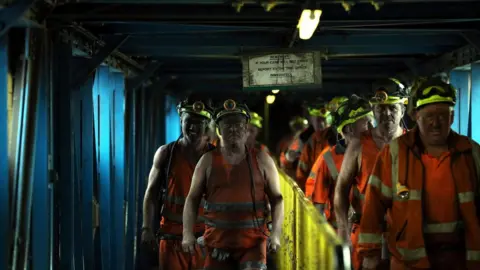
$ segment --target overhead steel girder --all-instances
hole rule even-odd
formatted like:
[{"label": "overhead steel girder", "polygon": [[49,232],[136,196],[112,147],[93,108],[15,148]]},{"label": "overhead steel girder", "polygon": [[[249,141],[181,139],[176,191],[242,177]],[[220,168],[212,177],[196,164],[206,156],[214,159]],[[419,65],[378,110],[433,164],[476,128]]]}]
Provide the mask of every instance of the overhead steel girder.
[{"label": "overhead steel girder", "polygon": [[454,68],[466,65],[480,60],[480,51],[471,45],[467,45],[455,50],[432,59],[430,59],[418,64],[414,69],[418,72],[415,74],[410,70],[397,75],[397,77],[407,82],[411,82],[417,76],[428,76],[444,72],[448,72]]},{"label": "overhead steel girder", "polygon": [[154,61],[150,63],[144,68],[144,72],[132,78],[126,80],[126,83],[127,89],[134,89],[140,86],[141,85],[148,79],[161,67],[163,63],[156,61]]},{"label": "overhead steel girder", "polygon": [[[241,33],[212,33],[207,35],[203,34],[186,34],[180,33],[154,36],[148,35],[131,35],[126,43],[125,41],[124,47],[129,48],[133,47],[148,48],[156,47],[160,48],[165,47],[183,46],[188,47],[208,47],[212,46],[231,47],[277,47],[283,37],[277,33],[266,32],[260,35],[257,33],[243,32]],[[299,43],[296,48],[308,49],[332,46],[373,46],[377,47],[388,46],[395,46],[401,44],[408,44],[413,47],[420,46],[430,46],[433,44],[436,46],[460,46],[464,44],[464,38],[457,34],[445,33],[441,34],[437,33],[384,33],[380,34],[378,33],[364,32],[353,34],[324,34],[313,37],[306,42]]]},{"label": "overhead steel girder", "polygon": [[461,34],[467,42],[472,46],[479,52],[480,52],[480,33],[476,32],[465,32]]},{"label": "overhead steel girder", "polygon": [[10,6],[0,9],[0,37],[6,34],[11,27],[20,19],[21,19],[23,15],[31,6],[35,0],[18,0],[13,2]]},{"label": "overhead steel girder", "polygon": [[95,70],[101,63],[128,39],[128,36],[114,36],[109,38],[105,41],[106,45],[98,50],[98,52],[92,56],[92,58],[88,60],[88,62],[72,74],[76,74],[75,78],[74,78],[72,87],[74,88],[82,85]]},{"label": "overhead steel girder", "polygon": [[[312,51],[313,50],[322,52],[329,57],[338,56],[370,55],[372,56],[379,55],[403,55],[426,54],[438,54],[450,51],[457,46],[437,46],[431,45],[415,46],[393,45],[380,46],[368,45],[362,46],[350,46],[312,47],[304,50]],[[149,47],[147,46],[125,46],[120,49],[125,53],[132,56],[172,57],[189,57],[193,58],[198,57],[229,57],[242,54],[239,47],[206,46],[202,47],[178,46]],[[276,52],[276,48],[268,47],[243,47],[244,52],[269,52],[267,51]]]},{"label": "overhead steel girder", "polygon": [[[252,25],[253,21],[259,24],[290,27],[298,22],[299,8],[283,9],[278,11],[274,9],[271,13],[257,7],[245,6],[239,14],[228,5],[177,4],[167,5],[145,5],[125,4],[108,9],[109,4],[74,4],[58,5],[49,18],[70,20],[74,17],[76,21],[95,21],[99,22],[120,21],[166,21],[186,23],[195,22],[201,22],[218,23],[227,21],[231,24],[235,23]],[[322,22],[337,21],[359,21],[367,19],[372,20],[390,20],[395,19],[399,20],[426,19],[438,20],[443,19],[455,19],[478,18],[477,12],[480,8],[480,2],[456,2],[453,6],[452,2],[437,2],[433,8],[432,3],[421,2],[417,3],[389,3],[383,6],[379,13],[369,4],[355,6],[351,12],[347,13],[340,4],[322,6]],[[93,8],[97,12],[89,12]]]},{"label": "overhead steel girder", "polygon": [[177,78],[176,76],[168,75],[163,75],[158,78],[152,80],[150,85],[147,86],[147,88],[155,91],[163,91],[166,86],[171,82]]}]

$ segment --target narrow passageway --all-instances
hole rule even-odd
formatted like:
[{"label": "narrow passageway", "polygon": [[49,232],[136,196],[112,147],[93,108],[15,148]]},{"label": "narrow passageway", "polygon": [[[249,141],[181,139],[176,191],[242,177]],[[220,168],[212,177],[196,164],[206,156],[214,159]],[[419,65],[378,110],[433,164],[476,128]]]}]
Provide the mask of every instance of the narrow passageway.
[{"label": "narrow passageway", "polygon": [[[376,200],[371,182],[390,171],[374,170],[375,158],[396,138],[408,132],[424,132],[421,119],[430,119],[437,131],[446,122],[454,132],[479,142],[480,127],[475,124],[480,112],[480,43],[479,0],[418,0],[366,1],[299,0],[219,1],[159,0],[155,1],[85,0],[70,1],[18,0],[0,4],[0,229],[0,269],[63,270],[134,270],[158,269],[158,263],[168,270],[239,267],[246,269],[357,269],[372,256],[362,231],[375,227],[360,220],[365,210],[373,221]],[[365,139],[365,132],[369,133],[371,155],[363,164],[354,158],[342,167],[347,156],[359,156],[350,143]],[[407,265],[394,244],[383,239],[383,263],[390,262]],[[427,115],[422,106],[449,103],[452,123],[440,117],[441,108]],[[386,118],[396,125],[388,139],[378,135]],[[184,227],[185,222],[194,228],[192,239]],[[205,173],[197,164],[207,155]],[[320,193],[319,178],[330,185]],[[181,250],[193,246],[196,258]],[[473,156],[474,142],[464,147]],[[195,179],[194,172],[200,170],[205,179]],[[233,178],[235,190],[224,186]],[[415,190],[404,184],[410,198]],[[426,165],[428,150],[419,162]],[[198,181],[205,189],[199,189],[191,188]],[[383,229],[381,238],[385,239],[389,229]],[[439,96],[433,103],[427,98]]]}]

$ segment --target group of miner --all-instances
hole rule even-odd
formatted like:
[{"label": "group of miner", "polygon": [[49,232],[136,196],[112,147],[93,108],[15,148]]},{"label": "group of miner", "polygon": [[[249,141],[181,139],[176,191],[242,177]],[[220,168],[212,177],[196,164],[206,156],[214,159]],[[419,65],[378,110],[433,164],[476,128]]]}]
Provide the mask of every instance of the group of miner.
[{"label": "group of miner", "polygon": [[[418,78],[409,88],[393,78],[381,82],[370,96],[338,96],[329,101],[317,100],[306,104],[307,119],[296,117],[289,122],[293,132],[282,139],[274,153],[255,139],[262,128],[262,117],[248,109],[247,105],[229,98],[214,110],[206,100],[187,99],[177,106],[181,119],[182,135],[177,141],[160,147],[155,154],[144,201],[142,236],[143,243],[158,243],[160,269],[267,269],[267,255],[279,249],[284,213],[277,166],[273,158],[278,155],[279,166],[295,181],[308,199],[336,231],[339,237],[351,247],[352,269],[388,269],[397,270],[430,269],[449,270],[480,269],[480,146],[471,139],[452,130],[457,93],[453,86],[439,77]],[[161,215],[160,228],[156,241],[153,221],[156,212]],[[408,129],[405,115],[414,124]]]}]

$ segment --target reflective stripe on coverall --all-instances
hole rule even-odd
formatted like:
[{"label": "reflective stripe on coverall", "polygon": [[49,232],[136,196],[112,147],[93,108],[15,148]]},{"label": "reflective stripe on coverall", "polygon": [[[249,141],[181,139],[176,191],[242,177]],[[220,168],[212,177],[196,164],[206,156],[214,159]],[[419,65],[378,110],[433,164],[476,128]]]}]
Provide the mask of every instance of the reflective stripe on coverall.
[{"label": "reflective stripe on coverall", "polygon": [[[480,166],[480,153],[478,144],[452,131],[449,137],[450,154],[443,157],[451,160],[449,166],[436,169],[443,174],[450,174],[440,181],[447,183],[430,183],[434,178],[441,179],[435,172],[427,172],[422,160],[420,148],[416,145],[418,129],[415,129],[386,146],[379,155],[369,180],[359,242],[359,248],[362,255],[370,257],[380,256],[382,229],[381,224],[386,210],[390,212],[391,221],[389,225],[389,249],[392,254],[392,270],[398,264],[398,269],[419,268],[432,268],[466,269],[455,267],[464,264],[470,269],[480,269],[480,229],[477,204],[474,199],[478,193],[479,183],[477,171]],[[451,261],[442,261],[444,256],[456,252],[463,252],[465,262]],[[432,198],[433,194],[444,194],[452,191],[451,197]],[[435,198],[439,207],[430,206]],[[441,209],[448,206],[452,207],[449,209]],[[428,156],[422,159],[428,161]],[[458,242],[463,243],[459,248]],[[443,254],[439,255],[438,248]],[[428,196],[428,189],[432,194]],[[446,251],[442,246],[447,246]]]},{"label": "reflective stripe on coverall", "polygon": [[303,148],[300,157],[296,173],[296,181],[300,188],[305,192],[306,181],[308,177],[312,167],[317,158],[322,152],[325,148],[329,147],[329,140],[331,136],[334,136],[334,131],[332,127],[328,127],[320,131],[316,131],[309,139]]}]

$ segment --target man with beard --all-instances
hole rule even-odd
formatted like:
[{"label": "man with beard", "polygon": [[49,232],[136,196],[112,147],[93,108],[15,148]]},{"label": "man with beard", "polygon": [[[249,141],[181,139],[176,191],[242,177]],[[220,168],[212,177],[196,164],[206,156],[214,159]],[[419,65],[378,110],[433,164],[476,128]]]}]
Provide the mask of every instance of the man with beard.
[{"label": "man with beard", "polygon": [[[155,213],[161,209],[161,216],[159,252],[160,269],[166,270],[171,269],[186,270],[192,267],[199,268],[203,267],[203,259],[199,247],[194,247],[192,255],[183,253],[181,249],[181,243],[183,227],[182,222],[183,206],[190,188],[192,176],[197,162],[204,153],[211,150],[212,146],[208,144],[208,126],[213,116],[213,111],[203,102],[190,98],[178,104],[177,109],[181,119],[182,137],[175,142],[160,147],[155,153],[143,204],[142,242],[152,245],[154,244],[153,219]],[[198,235],[202,234],[204,230],[204,224],[198,220],[194,224],[194,233]]]},{"label": "man with beard", "polygon": [[247,135],[247,125],[250,118],[250,114],[246,105],[238,104],[233,100],[226,100],[221,108],[215,112],[215,119],[219,129],[220,137],[220,147],[213,151],[205,154],[198,163],[193,176],[192,185],[186,203],[183,217],[184,223],[183,240],[182,244],[184,251],[193,253],[196,240],[193,230],[199,204],[203,195],[205,200],[204,212],[206,229],[204,236],[204,243],[207,249],[207,254],[205,262],[205,269],[232,269],[249,270],[266,269],[267,243],[266,209],[267,203],[267,195],[272,208],[273,223],[269,241],[269,247],[271,251],[277,251],[280,245],[281,229],[284,217],[283,208],[283,201],[280,189],[279,179],[275,164],[269,155],[257,149],[246,147]]},{"label": "man with beard", "polygon": [[409,104],[412,117],[418,124],[410,132],[393,141],[381,151],[372,170],[367,188],[364,215],[361,222],[361,233],[359,237],[359,249],[364,258],[363,269],[376,269],[380,259],[382,232],[381,222],[387,210],[391,219],[388,230],[388,246],[391,253],[391,269],[421,269],[450,270],[480,269],[480,199],[479,195],[480,173],[480,146],[474,141],[451,130],[456,99],[456,89],[436,77],[422,82],[418,87],[414,86]]},{"label": "man with beard", "polygon": [[[404,129],[400,125],[405,112],[405,104],[407,101],[407,95],[406,91],[398,81],[390,79],[382,83],[382,86],[378,88],[374,98],[372,99],[374,116],[377,126],[364,133],[360,138],[353,138],[347,147],[341,169],[339,173],[335,189],[334,204],[335,216],[337,220],[339,236],[345,241],[349,242],[351,240],[353,250],[352,255],[352,262],[355,269],[360,269],[362,260],[358,253],[357,247],[359,231],[359,226],[362,214],[363,202],[366,187],[369,175],[375,162],[377,155],[384,145],[404,133]],[[350,188],[353,192],[353,196],[351,204],[354,211],[348,218],[349,206],[349,198]],[[352,224],[351,230],[347,224]]]}]

